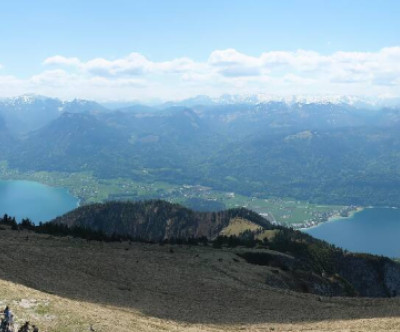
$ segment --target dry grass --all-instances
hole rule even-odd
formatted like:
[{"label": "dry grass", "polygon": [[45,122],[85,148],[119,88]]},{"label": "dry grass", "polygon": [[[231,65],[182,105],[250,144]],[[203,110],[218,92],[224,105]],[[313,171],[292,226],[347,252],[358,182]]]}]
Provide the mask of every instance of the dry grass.
[{"label": "dry grass", "polygon": [[238,236],[245,231],[249,230],[254,232],[262,229],[262,227],[249,221],[249,220],[241,218],[233,218],[225,228],[221,230],[220,235],[229,236]]},{"label": "dry grass", "polygon": [[278,275],[268,267],[251,265],[236,256],[234,250],[218,250],[200,247],[174,247],[154,245],[119,243],[107,244],[67,238],[57,238],[29,233],[23,232],[0,231],[0,280],[0,301],[11,305],[19,321],[29,320],[38,323],[42,331],[88,331],[91,324],[96,331],[313,331],[400,331],[400,299],[368,299],[322,298],[312,295],[274,289],[264,284],[267,277]]}]

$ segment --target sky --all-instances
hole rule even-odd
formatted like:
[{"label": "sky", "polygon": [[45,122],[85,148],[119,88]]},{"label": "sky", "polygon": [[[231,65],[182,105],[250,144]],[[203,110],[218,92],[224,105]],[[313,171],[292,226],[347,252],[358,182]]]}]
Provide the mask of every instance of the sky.
[{"label": "sky", "polygon": [[203,94],[215,97],[224,94],[261,94],[278,96],[301,95],[350,95],[377,98],[400,98],[400,0],[301,0],[200,0],[133,0],[93,1],[23,0],[4,1],[0,2],[0,98],[32,93],[65,99],[82,98],[101,101],[116,100],[177,100]]}]

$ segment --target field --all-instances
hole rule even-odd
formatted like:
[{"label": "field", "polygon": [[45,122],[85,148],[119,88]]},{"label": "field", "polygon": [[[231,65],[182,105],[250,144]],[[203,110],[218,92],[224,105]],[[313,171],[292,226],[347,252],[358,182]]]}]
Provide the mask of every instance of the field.
[{"label": "field", "polygon": [[284,225],[289,225],[295,227],[300,227],[315,223],[326,221],[329,217],[343,213],[348,209],[352,209],[351,207],[328,205],[321,205],[313,204],[303,201],[294,200],[289,198],[273,198],[264,199],[254,197],[250,198],[240,195],[234,194],[233,197],[226,194],[221,194],[218,196],[224,202],[226,206],[230,208],[233,207],[243,206],[269,218],[269,219]]},{"label": "field", "polygon": [[39,326],[41,331],[90,331],[90,325],[96,331],[314,331],[395,331],[400,329],[400,299],[327,298],[272,288],[265,283],[266,278],[279,276],[274,268],[249,264],[236,255],[236,250],[181,246],[161,246],[157,244],[88,242],[83,240],[68,238],[59,238],[20,231],[0,230],[2,249],[0,256],[0,304],[10,304],[19,324],[27,320]]},{"label": "field", "polygon": [[255,211],[266,217],[270,220],[283,225],[288,225],[295,228],[307,227],[326,221],[330,216],[347,215],[350,211],[355,210],[356,206],[321,205],[285,198],[268,197],[270,198],[248,197],[232,192],[219,191],[212,188],[199,185],[181,185],[158,182],[145,183],[123,178],[109,179],[98,179],[90,173],[28,172],[22,173],[8,168],[6,162],[0,162],[0,179],[8,179],[15,180],[20,179],[36,181],[47,185],[67,188],[73,195],[79,198],[82,204],[87,204],[109,200],[140,200],[158,198],[186,205],[189,201],[194,199],[201,202],[205,209],[219,207],[223,208],[245,207]]}]

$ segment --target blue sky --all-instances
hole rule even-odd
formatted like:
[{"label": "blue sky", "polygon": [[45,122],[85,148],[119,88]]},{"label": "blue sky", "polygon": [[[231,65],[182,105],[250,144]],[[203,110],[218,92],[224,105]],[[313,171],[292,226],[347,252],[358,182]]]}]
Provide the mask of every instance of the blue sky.
[{"label": "blue sky", "polygon": [[[351,0],[346,1],[284,0],[275,1],[259,0],[170,1],[166,0],[124,1],[56,1],[15,1],[3,1],[0,5],[0,87],[2,96],[24,93],[43,93],[63,98],[82,97],[98,99],[177,98],[198,94],[246,93],[297,94],[363,94],[377,96],[398,96],[400,83],[396,65],[400,40],[400,1]],[[287,63],[278,68],[276,63]],[[329,74],[329,79],[320,80]],[[313,53],[299,53],[300,50]]]}]

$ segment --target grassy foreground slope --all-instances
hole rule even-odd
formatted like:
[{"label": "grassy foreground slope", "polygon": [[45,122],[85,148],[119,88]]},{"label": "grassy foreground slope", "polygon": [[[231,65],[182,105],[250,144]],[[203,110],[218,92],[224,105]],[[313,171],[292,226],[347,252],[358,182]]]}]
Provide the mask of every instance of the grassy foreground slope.
[{"label": "grassy foreground slope", "polygon": [[[200,244],[211,240],[216,248],[234,248],[240,246],[254,249],[235,253],[250,263],[278,268],[281,272],[271,278],[265,277],[264,282],[273,286],[303,292],[309,292],[322,295],[339,296],[394,297],[400,294],[400,264],[384,257],[362,254],[353,254],[298,231],[271,224],[268,220],[249,210],[242,208],[209,213],[193,211],[176,204],[158,200],[138,202],[111,202],[80,207],[56,219],[52,222],[36,227],[37,231],[55,235],[73,235],[89,239],[106,240],[131,239],[161,243],[177,243],[176,239],[185,240],[190,244],[196,242],[193,238],[200,238]],[[95,234],[85,234],[89,231]]]},{"label": "grassy foreground slope", "polygon": [[0,257],[0,301],[12,305],[18,321],[28,320],[39,325],[43,331],[88,331],[91,324],[96,331],[235,331],[244,330],[259,331],[360,330],[371,331],[400,329],[400,299],[332,298],[281,290],[266,285],[265,278],[277,274],[277,268],[248,264],[229,249],[216,250],[208,247],[168,246],[124,242],[106,243],[69,238],[61,238],[24,231],[0,230],[0,241],[2,248]]}]

